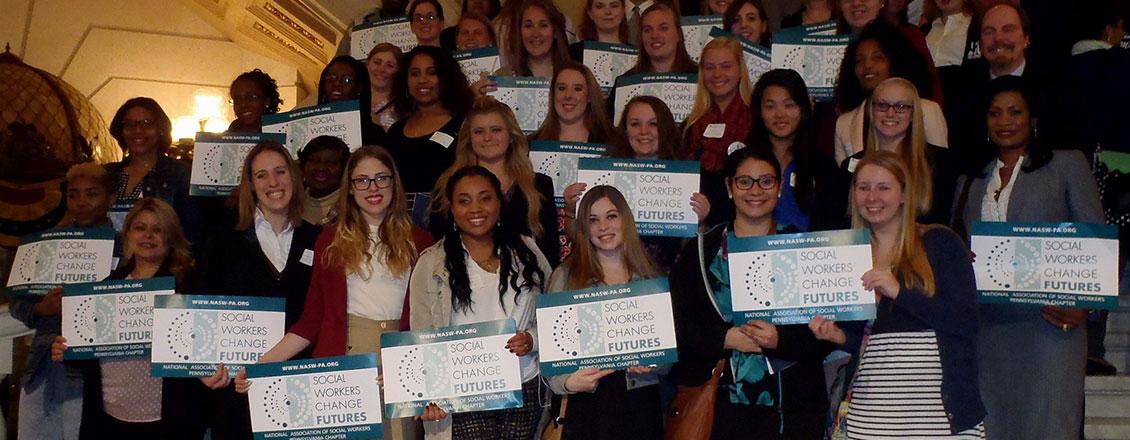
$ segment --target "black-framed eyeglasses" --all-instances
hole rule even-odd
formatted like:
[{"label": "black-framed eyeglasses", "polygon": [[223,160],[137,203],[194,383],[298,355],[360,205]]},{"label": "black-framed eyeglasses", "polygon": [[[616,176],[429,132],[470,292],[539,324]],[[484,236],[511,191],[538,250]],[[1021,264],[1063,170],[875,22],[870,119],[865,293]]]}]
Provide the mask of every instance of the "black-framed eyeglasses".
[{"label": "black-framed eyeglasses", "polygon": [[237,102],[258,101],[264,98],[264,96],[257,94],[247,94],[249,95],[235,96],[231,96],[228,101],[229,105],[233,105]]},{"label": "black-framed eyeglasses", "polygon": [[366,176],[350,179],[351,182],[354,189],[360,191],[368,190],[374,183],[378,189],[389,188],[393,182],[393,176],[389,174],[382,174],[371,178]]},{"label": "black-framed eyeglasses", "polygon": [[740,175],[742,176],[737,176],[732,179],[733,184],[740,190],[750,190],[756,183],[762,190],[771,190],[777,187],[779,180],[776,176],[768,175],[764,175],[759,178],[754,178],[747,175]]},{"label": "black-framed eyeglasses", "polygon": [[431,21],[435,21],[438,17],[434,14],[430,14],[426,15],[414,15],[413,20],[418,22]]},{"label": "black-framed eyeglasses", "polygon": [[894,108],[895,112],[899,114],[904,114],[908,112],[913,108],[913,104],[903,103],[892,103],[881,101],[874,101],[872,104],[872,108],[876,111],[882,113],[887,112],[889,109]]}]

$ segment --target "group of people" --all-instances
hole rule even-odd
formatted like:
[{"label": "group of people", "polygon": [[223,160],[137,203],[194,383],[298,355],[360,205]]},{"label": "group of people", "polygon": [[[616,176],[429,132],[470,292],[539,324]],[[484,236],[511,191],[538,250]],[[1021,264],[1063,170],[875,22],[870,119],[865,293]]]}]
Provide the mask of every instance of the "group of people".
[{"label": "group of people", "polygon": [[[352,151],[338,137],[311,139],[294,157],[284,145],[262,141],[248,153],[230,199],[188,196],[189,166],[163,154],[171,145],[171,120],[149,97],[129,99],[115,114],[109,130],[127,154],[122,163],[77,165],[67,175],[68,227],[109,227],[111,205],[133,204],[120,227],[119,263],[107,279],[175,278],[178,294],[285,297],[287,334],[259,362],[380,352],[380,334],[513,318],[518,329],[505,346],[520,361],[523,407],[452,414],[433,404],[418,418],[384,419],[382,438],[534,439],[549,425],[567,439],[663,438],[666,407],[676,387],[696,387],[718,376],[712,439],[1080,438],[1088,310],[979,304],[968,245],[972,222],[1106,222],[1089,159],[1077,149],[1118,147],[1123,126],[1100,103],[1065,110],[1041,80],[1125,67],[1119,14],[1098,11],[1074,50],[1078,69],[1054,77],[1046,58],[1026,58],[1032,19],[1011,2],[976,9],[966,0],[927,0],[927,31],[906,23],[906,1],[808,0],[784,21],[801,25],[839,19],[840,32],[857,34],[846,50],[833,102],[815,102],[794,70],[769,70],[753,82],[744,62],[740,39],[771,45],[762,0],[702,0],[701,14],[723,14],[729,36],[705,45],[698,64],[688,57],[680,28],[680,7],[665,0],[587,0],[579,33],[551,0],[465,0],[456,25],[444,29],[444,4],[416,0],[406,10],[420,45],[406,53],[386,42],[373,48],[365,61],[336,57],[319,76],[318,102],[360,101],[365,146]],[[251,438],[247,390],[256,383],[222,365],[207,379],[164,379],[151,377],[147,358],[61,362],[67,341],[60,335],[61,288],[45,296],[12,299],[11,313],[37,331],[21,385],[20,438]],[[871,322],[833,322],[815,316],[806,326],[734,319],[728,238],[864,227],[871,233],[871,268],[860,281],[876,295],[878,316]],[[669,277],[677,338],[678,362],[541,376],[534,308],[540,294]],[[690,239],[640,236],[626,198],[614,187],[572,182],[563,193],[565,208],[556,208],[553,179],[535,171],[528,157],[532,140],[607,144],[607,157],[699,161],[701,187],[685,201],[694,209],[700,234]],[[617,122],[589,67],[571,59],[569,43],[577,39],[639,45],[639,63],[629,73],[698,73],[698,91],[693,111],[678,125],[664,100],[654,96],[632,96]],[[449,50],[499,45],[505,74],[550,77],[551,93],[546,121],[529,136],[520,129],[513,110],[486,94],[495,86],[485,79],[470,84]],[[260,132],[262,116],[282,106],[275,81],[257,69],[240,75],[231,84],[232,132]],[[830,392],[823,361],[836,349],[857,361],[840,373],[847,395]],[[1085,129],[1063,125],[1086,115]]]}]

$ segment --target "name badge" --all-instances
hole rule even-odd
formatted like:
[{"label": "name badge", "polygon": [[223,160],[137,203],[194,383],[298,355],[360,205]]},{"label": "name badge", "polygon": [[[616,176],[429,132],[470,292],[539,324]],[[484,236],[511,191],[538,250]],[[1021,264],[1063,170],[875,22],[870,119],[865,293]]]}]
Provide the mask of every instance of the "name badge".
[{"label": "name badge", "polygon": [[792,173],[789,177],[789,183],[790,187],[796,187],[796,173]]},{"label": "name badge", "polygon": [[858,165],[859,161],[859,159],[852,157],[854,158],[849,158],[849,163],[848,161],[847,169],[849,173],[854,173],[855,170]]},{"label": "name badge", "polygon": [[445,148],[449,148],[454,139],[453,137],[445,133],[437,131],[430,138],[430,140],[437,143]]},{"label": "name badge", "polygon": [[305,249],[300,259],[300,263],[308,266],[312,266],[314,254],[311,249]]},{"label": "name badge", "polygon": [[704,131],[703,136],[707,138],[719,138],[723,137],[725,130],[725,123],[716,123],[714,124],[709,124]]}]

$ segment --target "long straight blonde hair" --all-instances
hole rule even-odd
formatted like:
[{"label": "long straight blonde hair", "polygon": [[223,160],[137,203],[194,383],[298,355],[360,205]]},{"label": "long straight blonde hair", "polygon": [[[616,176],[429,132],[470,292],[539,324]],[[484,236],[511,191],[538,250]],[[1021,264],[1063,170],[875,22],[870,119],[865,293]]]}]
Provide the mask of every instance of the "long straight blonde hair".
[{"label": "long straight blonde hair", "polygon": [[[407,273],[415,262],[418,252],[413,241],[412,222],[407,210],[407,198],[397,167],[389,152],[382,147],[368,144],[351,153],[342,178],[340,196],[337,208],[339,214],[336,232],[323,257],[323,263],[329,265],[339,265],[344,268],[347,275],[357,275],[367,280],[372,274],[370,267],[374,259],[379,264],[385,264],[390,274],[398,277]],[[385,165],[393,174],[392,197],[387,212],[377,229],[380,243],[375,254],[371,248],[370,225],[363,217],[352,193],[351,174],[364,158],[373,158]]]},{"label": "long straight blonde hair", "polygon": [[620,257],[630,274],[637,275],[645,279],[660,277],[662,273],[642,245],[630,207],[622,194],[614,187],[600,184],[587,191],[579,205],[574,230],[574,249],[562,264],[568,270],[567,289],[572,290],[589,287],[603,280],[604,273],[596,257],[589,230],[589,217],[592,213],[592,206],[597,200],[608,199],[618,211],[622,222],[621,234],[622,238]]},{"label": "long straight blonde hair", "polygon": [[935,290],[935,278],[924,248],[915,215],[905,209],[921,196],[913,185],[908,185],[908,176],[907,167],[899,155],[887,151],[879,150],[867,153],[858,164],[852,178],[852,188],[849,192],[849,204],[851,208],[852,224],[853,228],[871,228],[871,224],[862,217],[856,204],[855,187],[861,171],[868,166],[878,166],[893,174],[902,186],[904,205],[899,214],[899,230],[896,240],[895,252],[891,264],[893,273],[902,285],[915,289],[920,289],[926,297],[933,297]]},{"label": "long straight blonde hair", "polygon": [[[749,107],[752,97],[752,87],[749,74],[744,59],[741,46],[737,38],[731,37],[717,37],[710,41],[703,49],[702,53],[704,58],[707,51],[715,49],[725,49],[733,55],[740,70],[740,75],[738,89],[738,97]],[[700,58],[696,97],[694,105],[684,124],[684,136],[688,133],[692,126],[708,112],[715,103],[713,95],[708,91],[705,85],[705,76],[703,70],[703,59]],[[719,108],[720,112],[726,110]]]},{"label": "long straight blonde hair", "polygon": [[535,186],[535,173],[529,158],[529,144],[519,125],[513,112],[510,107],[489,96],[476,98],[466,117],[458,135],[454,162],[439,178],[432,193],[432,201],[428,211],[432,213],[445,213],[449,211],[450,202],[445,193],[447,182],[456,171],[464,167],[478,165],[478,160],[471,143],[471,126],[473,119],[477,116],[493,113],[498,115],[504,120],[510,140],[510,144],[506,154],[504,168],[519,188],[528,205],[527,224],[536,239],[545,233],[540,221],[542,196]]},{"label": "long straight blonde hair", "polygon": [[[901,87],[911,95],[913,106],[912,117],[908,132],[902,145],[897,152],[907,169],[908,186],[914,186],[917,194],[916,199],[908,199],[914,201],[915,217],[924,215],[931,210],[932,205],[933,185],[932,170],[926,157],[927,147],[922,103],[916,88],[913,83],[905,79],[897,77],[892,77],[880,83],[865,102],[863,110],[867,115],[871,116],[872,106],[881,91],[891,87]],[[879,139],[880,135],[876,127],[877,121],[875,117],[869,117],[868,136],[866,143],[866,151],[870,152],[880,150]]]}]

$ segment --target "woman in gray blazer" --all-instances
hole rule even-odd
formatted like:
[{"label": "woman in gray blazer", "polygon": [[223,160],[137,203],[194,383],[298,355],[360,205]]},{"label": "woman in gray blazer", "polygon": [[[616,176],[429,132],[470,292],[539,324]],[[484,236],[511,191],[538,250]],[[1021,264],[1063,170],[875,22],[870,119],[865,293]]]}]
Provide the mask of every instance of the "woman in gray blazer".
[{"label": "woman in gray blazer", "polygon": [[[1083,392],[1086,349],[1086,310],[1051,306],[997,305],[982,304],[980,308],[981,318],[977,357],[982,398],[988,412],[984,425],[989,439],[1078,439],[1083,416]],[[1098,190],[1085,156],[1078,151],[1062,150],[1053,151],[1037,137],[1037,123],[1042,110],[1035,87],[1020,77],[1004,76],[990,82],[987,118],[989,140],[998,153],[981,171],[958,181],[953,223],[968,232],[975,221],[1004,222],[1070,222],[1105,223]]]}]

